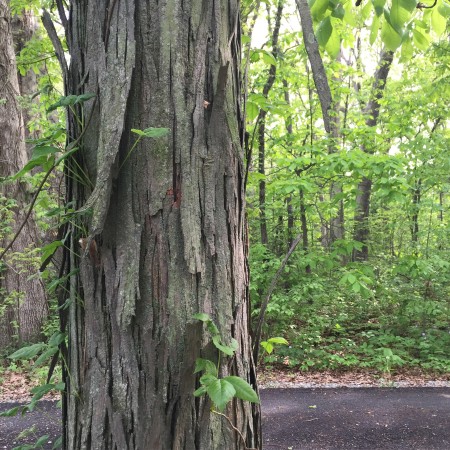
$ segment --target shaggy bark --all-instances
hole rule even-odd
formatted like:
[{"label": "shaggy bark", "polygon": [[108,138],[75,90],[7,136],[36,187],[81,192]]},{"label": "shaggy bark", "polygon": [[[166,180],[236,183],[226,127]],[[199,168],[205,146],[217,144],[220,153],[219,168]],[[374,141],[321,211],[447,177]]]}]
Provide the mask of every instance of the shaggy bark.
[{"label": "shaggy bark", "polygon": [[[82,226],[73,229],[70,270],[79,266],[81,276],[71,278],[71,304],[69,314],[69,346],[65,404],[65,449],[238,449],[260,447],[259,407],[235,399],[225,412],[245,438],[245,445],[227,419],[211,412],[209,400],[192,396],[199,379],[193,374],[196,357],[218,358],[199,322],[192,319],[193,313],[206,312],[214,319],[225,338],[236,338],[240,349],[232,360],[222,362],[220,373],[239,375],[256,387],[249,334],[248,291],[244,202],[239,66],[240,50],[239,6],[237,0],[205,1],[73,0],[68,27],[68,40],[71,57],[69,93],[96,93],[96,99],[84,105],[84,117],[90,117],[88,129],[80,130],[72,116],[69,125],[71,136],[82,136],[82,146],[75,158],[90,179],[83,184],[69,176],[67,180],[68,193],[80,210]],[[131,130],[153,127],[169,127],[168,136],[142,140],[130,155],[136,136]],[[75,248],[82,237],[85,249]]]},{"label": "shaggy bark", "polygon": [[[0,289],[0,305],[5,314],[0,320],[0,350],[21,342],[29,342],[38,338],[43,320],[47,315],[47,306],[46,295],[38,275],[36,257],[30,254],[39,241],[34,221],[30,217],[25,228],[1,262]],[[22,113],[17,100],[19,88],[12,36],[11,20],[7,0],[0,0],[0,100],[0,160],[0,176],[5,177],[11,176],[23,167],[27,160]],[[4,248],[24,220],[26,207],[29,197],[26,183],[5,181],[0,186],[0,196],[3,204],[9,201],[15,201],[15,206],[11,209],[12,217],[8,218],[2,208],[2,227],[10,226],[10,233],[2,231],[0,246]]]}]

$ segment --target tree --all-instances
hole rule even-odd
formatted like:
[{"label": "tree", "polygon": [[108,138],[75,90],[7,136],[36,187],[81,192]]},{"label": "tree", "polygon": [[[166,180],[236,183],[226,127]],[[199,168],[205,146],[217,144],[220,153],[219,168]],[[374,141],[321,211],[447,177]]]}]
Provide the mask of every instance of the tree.
[{"label": "tree", "polygon": [[[29,188],[26,182],[7,180],[24,166],[27,160],[22,112],[18,103],[19,88],[15,56],[12,37],[11,19],[7,0],[0,0],[0,77],[1,81],[0,86],[0,173],[4,180],[0,186],[2,231],[9,228],[10,232],[1,236],[0,245],[4,250],[25,219],[26,206],[29,198]],[[39,336],[42,323],[47,315],[47,306],[46,295],[41,281],[37,276],[36,258],[33,252],[39,241],[35,223],[31,216],[25,226],[25,230],[15,240],[6,255],[2,251],[2,270],[0,282],[0,306],[5,315],[1,318],[0,349],[14,344],[14,336],[18,337],[19,342],[33,341]]]},{"label": "tree", "polygon": [[70,148],[80,148],[66,162],[67,195],[79,212],[71,229],[68,271],[71,302],[69,309],[67,368],[65,372],[66,392],[63,409],[65,448],[127,448],[222,449],[254,448],[260,445],[259,407],[235,399],[225,412],[240,436],[225,417],[212,413],[209,400],[192,396],[198,384],[193,370],[198,356],[215,358],[214,348],[208,344],[199,321],[192,319],[194,313],[205,312],[215,320],[222,335],[237,339],[240,348],[233,360],[221,362],[220,373],[238,375],[256,387],[249,335],[247,246],[245,230],[240,91],[239,69],[240,45],[239,5],[237,1],[147,2],[142,0],[100,3],[95,0],[72,1],[66,32],[71,61],[67,82],[68,92],[80,100],[69,113]]},{"label": "tree", "polygon": [[[369,237],[369,225],[370,199],[372,187],[372,180],[364,175],[358,186],[358,193],[356,200],[354,240],[363,243],[361,250],[355,248],[353,252],[353,260],[367,260],[369,255],[368,241]],[[372,89],[371,97],[363,112],[367,117],[365,122],[367,127],[376,127],[380,110],[380,101],[383,97],[385,87],[393,59],[393,51],[382,51],[379,64],[375,73]],[[369,149],[363,146],[363,151],[368,152],[374,152],[376,149]]]},{"label": "tree", "polygon": [[[12,22],[13,32],[13,40],[16,54],[19,54],[26,46],[29,41],[37,34],[38,28],[38,24],[36,19],[32,12],[28,10],[24,10],[19,14],[14,15]],[[38,91],[37,75],[31,68],[22,75],[19,71],[18,75],[19,89],[21,97],[26,97],[29,103],[31,103],[30,98],[35,98]],[[22,112],[23,119],[25,126],[25,138],[27,139],[38,138],[37,133],[31,134],[28,128],[28,125],[32,117],[31,118],[30,104],[28,107],[23,109]],[[32,145],[27,145],[29,155],[31,152]]]}]

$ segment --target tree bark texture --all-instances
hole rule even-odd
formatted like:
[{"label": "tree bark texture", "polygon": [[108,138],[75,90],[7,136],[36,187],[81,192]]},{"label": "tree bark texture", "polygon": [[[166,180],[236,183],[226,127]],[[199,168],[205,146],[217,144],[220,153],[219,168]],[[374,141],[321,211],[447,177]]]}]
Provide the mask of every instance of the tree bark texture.
[{"label": "tree bark texture", "polygon": [[[19,91],[21,96],[26,100],[26,105],[22,110],[22,114],[25,127],[25,139],[34,139],[38,137],[36,132],[31,134],[28,127],[32,118],[31,103],[39,100],[36,96],[32,101],[32,96],[37,93],[38,89],[37,76],[33,70],[29,69],[25,75],[18,74]],[[34,36],[38,29],[38,24],[36,19],[31,11],[23,10],[21,14],[14,16],[12,21],[13,37],[14,47],[17,55],[25,48],[27,44]],[[27,154],[31,156],[32,145],[27,143]]]},{"label": "tree bark texture", "polygon": [[[211,412],[209,400],[192,396],[198,385],[198,376],[193,375],[196,357],[218,358],[201,323],[191,317],[201,311],[213,317],[225,339],[236,338],[240,347],[234,359],[221,361],[220,375],[239,375],[256,387],[249,332],[248,293],[244,200],[239,64],[240,52],[239,3],[235,0],[208,1],[148,0],[74,0],[71,7],[68,28],[68,40],[71,57],[68,86],[72,94],[95,93],[97,98],[83,105],[88,127],[80,130],[73,117],[69,121],[70,136],[81,138],[81,150],[74,156],[89,178],[84,184],[69,175],[67,181],[69,198],[74,198],[80,211],[80,226],[73,228],[70,270],[80,266],[80,277],[72,277],[69,319],[69,347],[64,410],[66,449],[230,449],[255,448],[260,446],[259,407],[235,399],[225,412],[245,438],[245,444],[226,419]],[[138,136],[130,130],[169,127],[169,135],[153,139],[144,139],[129,153]]]},{"label": "tree bark texture", "polygon": [[[361,181],[358,185],[358,194],[356,198],[356,206],[354,220],[354,240],[363,243],[361,250],[354,249],[353,253],[353,261],[367,261],[369,254],[369,246],[368,248],[369,232],[370,202],[372,182],[369,178],[363,177]],[[379,64],[375,73],[372,89],[371,97],[363,112],[367,116],[366,123],[367,127],[376,127],[380,110],[380,105],[379,101],[382,99],[387,79],[393,60],[393,52],[389,51],[382,51]],[[362,151],[370,153],[374,150],[367,146],[363,146]]]},{"label": "tree bark texture", "polygon": [[[5,308],[4,316],[0,318],[0,350],[16,344],[16,335],[19,342],[31,342],[39,337],[42,323],[47,315],[47,303],[45,291],[38,275],[36,256],[32,256],[31,252],[38,244],[38,238],[34,221],[31,216],[23,230],[1,262],[0,287],[0,306]],[[22,168],[27,161],[22,113],[16,97],[20,95],[12,36],[11,18],[7,0],[0,0],[0,100],[0,160],[0,177],[11,176]],[[28,186],[23,182],[4,181],[0,185],[0,197],[3,205],[13,200],[15,204],[11,210],[12,216],[8,218],[3,207],[0,219],[3,228],[9,226],[10,232],[1,234],[0,247],[5,248],[25,217],[27,201],[29,200]],[[25,253],[25,258],[19,253]]]}]

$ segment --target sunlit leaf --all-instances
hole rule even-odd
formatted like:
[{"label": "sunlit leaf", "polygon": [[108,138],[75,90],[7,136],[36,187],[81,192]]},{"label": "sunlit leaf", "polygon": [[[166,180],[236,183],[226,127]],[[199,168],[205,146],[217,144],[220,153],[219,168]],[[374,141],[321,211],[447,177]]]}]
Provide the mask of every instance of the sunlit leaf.
[{"label": "sunlit leaf", "polygon": [[228,381],[224,379],[218,379],[213,382],[207,386],[206,390],[208,394],[212,401],[219,411],[223,411],[226,405],[235,395],[236,391],[233,385]]},{"label": "sunlit leaf", "polygon": [[333,30],[331,22],[330,17],[327,17],[323,20],[322,20],[317,29],[316,36],[317,42],[324,48],[328,41],[329,40]]},{"label": "sunlit leaf", "polygon": [[228,376],[223,379],[230,383],[234,387],[235,391],[235,397],[239,398],[243,400],[255,403],[259,403],[259,399],[258,396],[251,386],[243,379],[239,377],[235,376]]}]

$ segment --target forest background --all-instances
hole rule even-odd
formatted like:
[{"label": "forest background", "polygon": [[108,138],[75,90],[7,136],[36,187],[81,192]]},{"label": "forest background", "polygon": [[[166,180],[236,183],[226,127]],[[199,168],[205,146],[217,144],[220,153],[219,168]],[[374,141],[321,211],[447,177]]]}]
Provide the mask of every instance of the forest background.
[{"label": "forest background", "polygon": [[[416,4],[416,0],[378,0],[357,2],[328,0],[303,1],[242,1],[242,67],[246,123],[245,156],[252,313],[256,337],[263,339],[258,361],[261,367],[297,371],[369,371],[385,376],[397,371],[442,374],[450,373],[449,155],[448,108],[450,93],[449,4],[443,0]],[[2,372],[30,370],[45,383],[48,367],[65,337],[60,331],[59,314],[67,305],[58,303],[56,291],[64,282],[57,269],[65,237],[57,234],[62,222],[70,221],[75,211],[64,203],[62,165],[72,150],[65,148],[64,110],[91,97],[63,97],[61,66],[63,48],[54,49],[55,34],[44,14],[44,25],[39,21],[44,7],[57,25],[53,2],[13,0],[8,4],[15,18],[15,45],[20,93],[18,98],[26,125],[27,157],[14,160],[1,153],[0,232],[2,267],[0,315]],[[26,219],[28,227],[21,233],[29,238],[8,247]],[[36,294],[31,300],[27,293],[31,282]],[[57,380],[42,390],[58,387]],[[0,107],[8,102],[0,97]]]}]

